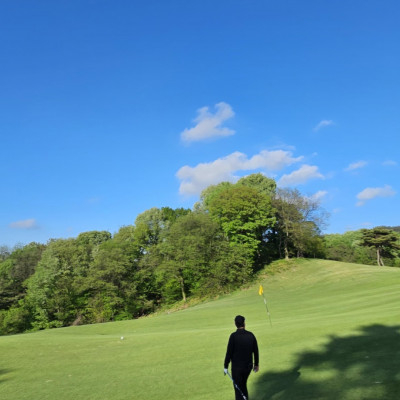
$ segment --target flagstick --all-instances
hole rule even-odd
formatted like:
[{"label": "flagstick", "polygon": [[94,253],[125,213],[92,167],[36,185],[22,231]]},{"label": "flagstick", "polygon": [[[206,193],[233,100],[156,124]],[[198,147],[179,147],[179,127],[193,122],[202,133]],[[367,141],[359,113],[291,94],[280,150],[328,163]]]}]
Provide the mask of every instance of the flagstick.
[{"label": "flagstick", "polygon": [[266,298],[265,297],[263,293],[264,302],[266,307],[266,308],[270,323],[270,324],[272,328],[272,323],[270,313],[268,309],[267,302]]},{"label": "flagstick", "polygon": [[267,305],[267,301],[264,295],[262,286],[260,284],[260,291],[263,297],[265,306],[266,306],[266,310],[268,315],[271,327],[272,327],[272,323],[270,313]]}]

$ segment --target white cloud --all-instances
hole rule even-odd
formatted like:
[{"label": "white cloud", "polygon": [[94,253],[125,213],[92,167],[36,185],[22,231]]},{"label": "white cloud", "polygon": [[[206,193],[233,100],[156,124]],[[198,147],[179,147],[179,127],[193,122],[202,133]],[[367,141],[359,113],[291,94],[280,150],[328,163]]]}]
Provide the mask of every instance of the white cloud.
[{"label": "white cloud", "polygon": [[367,162],[365,161],[360,160],[360,161],[352,163],[346,168],[345,167],[345,171],[351,171],[365,167],[367,164]]},{"label": "white cloud", "polygon": [[356,205],[359,206],[363,206],[367,200],[370,200],[377,197],[389,197],[395,195],[396,192],[393,190],[391,186],[387,185],[383,186],[385,187],[367,188],[365,189],[356,195],[357,199],[359,200]]},{"label": "white cloud", "polygon": [[292,158],[292,153],[288,151],[278,150],[270,151],[264,150],[249,159],[246,154],[239,152],[235,152],[227,156],[208,163],[201,163],[194,167],[186,166],[179,169],[176,175],[181,181],[179,192],[186,195],[195,195],[201,193],[201,191],[210,185],[219,183],[223,181],[236,181],[239,177],[234,174],[239,171],[248,171],[262,169],[269,171],[276,171],[300,161],[303,157]]},{"label": "white cloud", "polygon": [[10,223],[9,227],[16,229],[35,229],[38,227],[35,219],[26,219],[28,220],[23,220]]},{"label": "white cloud", "polygon": [[254,156],[249,160],[245,160],[241,169],[246,170],[250,170],[254,169],[263,168],[270,171],[277,171],[282,169],[287,166],[291,165],[302,160],[303,158],[302,156],[295,158],[292,157],[292,153],[290,151],[278,150],[269,151],[267,150],[262,150],[260,153]]},{"label": "white cloud", "polygon": [[399,164],[396,161],[392,160],[387,160],[383,162],[382,165],[385,166],[396,166]]},{"label": "white cloud", "polygon": [[361,226],[366,227],[371,227],[372,225],[372,223],[370,222],[365,222],[361,223]]},{"label": "white cloud", "polygon": [[215,105],[216,110],[214,114],[210,113],[208,107],[203,107],[198,110],[198,115],[194,120],[197,124],[192,128],[184,130],[181,134],[181,139],[187,142],[198,141],[215,137],[234,135],[235,131],[221,126],[223,122],[233,117],[234,113],[230,105],[223,102],[221,102]]},{"label": "white cloud", "polygon": [[320,178],[318,179],[323,179],[324,177],[318,170],[318,166],[311,166],[304,163],[298,170],[288,174],[283,175],[278,182],[277,182],[279,186],[285,186],[301,184],[306,182],[311,179]]},{"label": "white cloud", "polygon": [[320,200],[328,194],[328,192],[327,191],[323,191],[321,190],[322,191],[317,191],[316,193],[309,197],[311,198],[311,199],[316,201]]},{"label": "white cloud", "polygon": [[323,128],[334,124],[335,123],[331,120],[322,120],[315,126],[314,131],[316,132]]}]

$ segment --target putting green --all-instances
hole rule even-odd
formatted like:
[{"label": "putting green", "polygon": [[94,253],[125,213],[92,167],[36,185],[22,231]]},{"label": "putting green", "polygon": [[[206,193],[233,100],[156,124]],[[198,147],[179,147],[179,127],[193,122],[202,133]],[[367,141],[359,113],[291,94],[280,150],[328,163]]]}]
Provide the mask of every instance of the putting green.
[{"label": "putting green", "polygon": [[271,328],[262,298],[258,294],[258,284],[230,295],[180,311],[152,316],[136,320],[58,329],[0,338],[0,399],[9,400],[35,399],[110,400],[149,400],[154,399],[227,400],[233,398],[233,389],[228,377],[223,376],[223,361],[229,334],[234,330],[233,317],[239,313],[246,317],[247,326],[257,337],[260,350],[260,373],[250,375],[248,386],[251,400],[279,400],[316,399],[339,400],[399,399],[400,388],[400,269],[376,267],[317,260],[297,260],[292,268],[262,281],[272,319]]}]

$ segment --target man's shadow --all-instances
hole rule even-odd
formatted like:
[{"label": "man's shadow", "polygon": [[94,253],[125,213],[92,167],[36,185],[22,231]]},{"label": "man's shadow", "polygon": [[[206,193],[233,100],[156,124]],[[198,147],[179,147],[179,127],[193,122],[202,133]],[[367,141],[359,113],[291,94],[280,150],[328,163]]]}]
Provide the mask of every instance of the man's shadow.
[{"label": "man's shadow", "polygon": [[393,400],[398,400],[400,396],[400,326],[387,326],[375,324],[361,328],[359,334],[343,337],[331,336],[321,351],[300,352],[295,361],[294,366],[287,371],[269,372],[260,375],[255,382],[250,394],[250,398],[256,400],[309,400],[313,399],[324,400],[374,400],[378,399]]}]

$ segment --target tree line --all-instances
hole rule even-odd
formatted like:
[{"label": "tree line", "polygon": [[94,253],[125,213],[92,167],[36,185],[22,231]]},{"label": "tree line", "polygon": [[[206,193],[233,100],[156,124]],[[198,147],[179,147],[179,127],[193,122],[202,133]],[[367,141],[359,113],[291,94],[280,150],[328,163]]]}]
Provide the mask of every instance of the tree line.
[{"label": "tree line", "polygon": [[325,258],[340,261],[372,265],[400,267],[400,232],[398,227],[387,227],[384,226],[371,229],[362,229],[355,231],[350,231],[343,234],[330,234],[324,236]]},{"label": "tree line", "polygon": [[[48,328],[122,320],[140,317],[177,302],[185,303],[190,297],[203,297],[231,291],[250,281],[256,273],[273,260],[292,257],[349,258],[341,261],[370,263],[371,258],[378,254],[382,260],[398,260],[398,248],[399,234],[385,228],[396,240],[383,245],[374,236],[367,245],[367,239],[353,239],[348,251],[348,240],[341,241],[334,235],[321,236],[321,231],[328,217],[317,200],[303,196],[297,189],[277,189],[275,181],[260,174],[251,174],[235,183],[223,182],[205,189],[193,209],[151,208],[138,215],[133,225],[123,226],[113,235],[105,231],[83,232],[75,238],[50,240],[47,244],[32,243],[10,250],[6,247],[0,247],[0,334],[9,334]],[[353,246],[365,249],[365,254]]]}]

